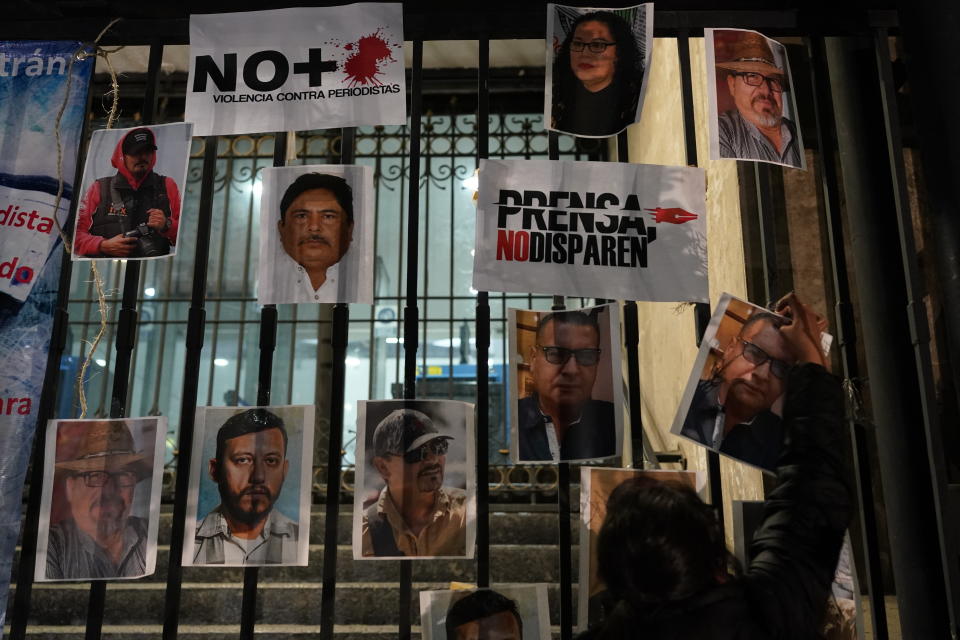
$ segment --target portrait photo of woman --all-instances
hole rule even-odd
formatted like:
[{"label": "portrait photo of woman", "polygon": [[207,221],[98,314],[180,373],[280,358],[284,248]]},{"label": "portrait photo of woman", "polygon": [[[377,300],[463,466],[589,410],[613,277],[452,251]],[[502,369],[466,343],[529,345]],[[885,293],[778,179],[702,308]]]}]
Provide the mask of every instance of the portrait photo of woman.
[{"label": "portrait photo of woman", "polygon": [[639,120],[645,86],[645,70],[649,68],[652,39],[652,5],[646,4],[624,9],[595,9],[549,5],[548,12],[547,88],[545,94],[545,115],[551,130],[586,137],[604,137],[616,134]]}]

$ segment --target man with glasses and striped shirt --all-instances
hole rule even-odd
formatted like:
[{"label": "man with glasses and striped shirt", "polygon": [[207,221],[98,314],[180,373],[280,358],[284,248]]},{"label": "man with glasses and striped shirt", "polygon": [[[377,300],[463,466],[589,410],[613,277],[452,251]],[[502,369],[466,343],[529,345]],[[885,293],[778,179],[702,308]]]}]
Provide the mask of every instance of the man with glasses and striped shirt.
[{"label": "man with glasses and striped shirt", "polygon": [[786,377],[795,360],[780,330],[786,319],[765,311],[757,311],[746,320],[736,337],[727,345],[710,378],[699,382],[680,433],[714,449],[768,470],[774,470],[782,447],[783,429],[780,417],[770,409],[784,393]]},{"label": "man with glasses and striped shirt", "polygon": [[764,160],[797,167],[802,167],[796,124],[783,116],[783,93],[788,90],[786,73],[777,64],[770,45],[765,37],[758,33],[745,31],[742,38],[732,45],[732,59],[715,62],[716,67],[726,71],[727,87],[736,107],[718,116],[718,125],[720,157],[747,160]]},{"label": "man with glasses and striped shirt", "polygon": [[520,400],[517,407],[519,430],[519,460],[524,461],[550,461],[594,459],[613,456],[616,451],[616,429],[613,403],[591,398],[601,353],[599,324],[595,313],[573,310],[543,315],[538,322],[536,340],[530,360],[530,371],[535,389],[533,395]]}]

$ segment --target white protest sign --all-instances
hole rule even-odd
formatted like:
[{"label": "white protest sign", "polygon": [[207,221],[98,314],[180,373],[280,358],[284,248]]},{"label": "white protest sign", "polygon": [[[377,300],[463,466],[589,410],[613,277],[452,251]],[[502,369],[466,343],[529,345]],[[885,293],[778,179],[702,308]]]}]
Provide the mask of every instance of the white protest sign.
[{"label": "white protest sign", "polygon": [[481,161],[473,285],[478,290],[556,294],[625,300],[703,302],[708,301],[704,170],[694,168],[599,162],[563,162],[540,160],[489,160]]},{"label": "white protest sign", "polygon": [[194,135],[202,136],[406,123],[402,6],[398,3],[366,3],[334,7],[301,8],[190,16],[191,57],[185,120],[195,124]]}]

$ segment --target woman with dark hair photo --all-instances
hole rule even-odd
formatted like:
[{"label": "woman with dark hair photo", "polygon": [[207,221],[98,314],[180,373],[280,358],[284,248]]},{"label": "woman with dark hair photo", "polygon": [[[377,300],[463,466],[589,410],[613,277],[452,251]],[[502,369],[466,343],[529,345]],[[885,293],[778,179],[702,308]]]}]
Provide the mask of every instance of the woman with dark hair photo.
[{"label": "woman with dark hair photo", "polygon": [[635,121],[644,72],[644,62],[634,34],[626,21],[612,11],[594,11],[582,15],[574,21],[558,51],[552,66],[552,108],[550,128],[577,135],[600,137],[614,135]]}]

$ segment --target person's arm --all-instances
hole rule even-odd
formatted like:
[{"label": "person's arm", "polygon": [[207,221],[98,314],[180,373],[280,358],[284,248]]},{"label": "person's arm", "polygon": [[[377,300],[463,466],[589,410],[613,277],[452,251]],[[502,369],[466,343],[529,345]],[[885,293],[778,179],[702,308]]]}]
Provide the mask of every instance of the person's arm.
[{"label": "person's arm", "polygon": [[745,575],[751,610],[772,639],[803,638],[814,637],[821,623],[851,511],[850,493],[845,478],[842,439],[844,435],[844,403],[840,380],[824,369],[825,358],[813,341],[816,330],[815,316],[794,297],[779,308],[794,320],[791,325],[781,330],[797,356],[798,364],[789,374],[784,411],[785,442],[777,467],[778,486],[767,498],[763,523],[755,536],[751,548],[754,558]]},{"label": "person's arm", "polygon": [[91,235],[89,231],[92,224],[92,216],[100,204],[100,190],[99,183],[95,181],[84,195],[77,213],[77,220],[73,245],[73,249],[76,254],[91,257],[101,255],[100,245],[104,238],[100,236]]},{"label": "person's arm", "polygon": [[181,204],[180,195],[175,181],[169,177],[165,177],[165,186],[170,208],[171,216],[169,220],[169,226],[163,234],[171,244],[176,245],[181,209]]}]

